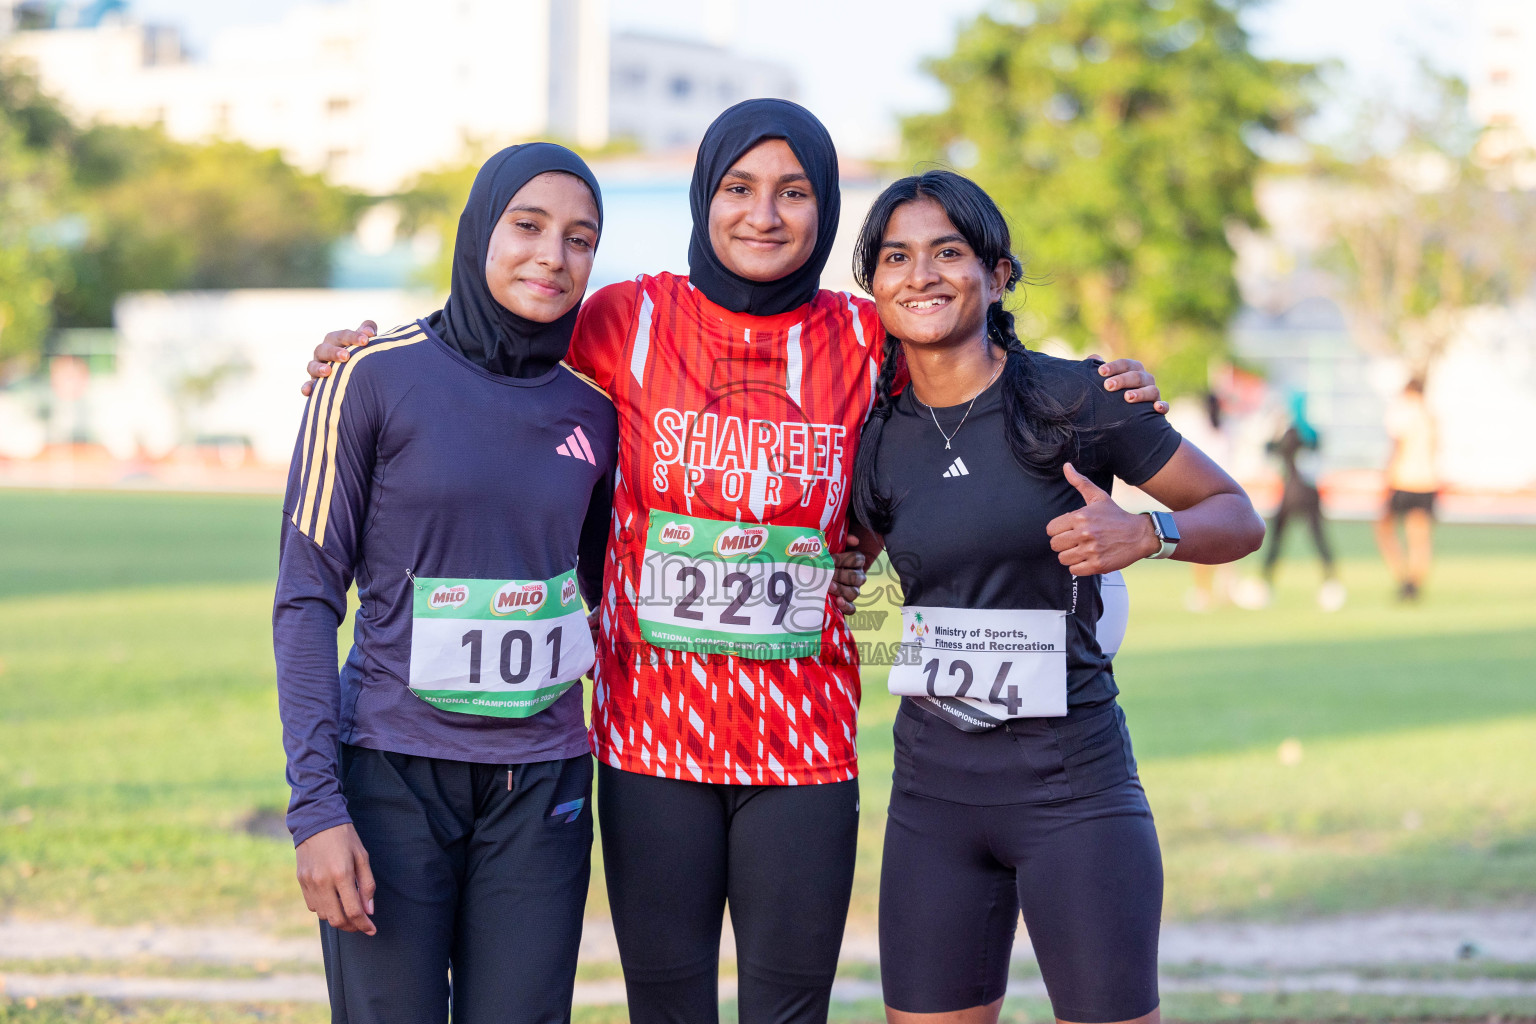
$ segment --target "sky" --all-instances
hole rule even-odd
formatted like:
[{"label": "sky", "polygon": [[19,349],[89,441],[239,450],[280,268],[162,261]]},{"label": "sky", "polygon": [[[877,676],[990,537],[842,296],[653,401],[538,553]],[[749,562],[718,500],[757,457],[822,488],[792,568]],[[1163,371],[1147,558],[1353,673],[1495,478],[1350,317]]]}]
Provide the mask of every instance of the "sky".
[{"label": "sky", "polygon": [[[997,0],[816,0],[814,18],[803,5],[739,0],[609,0],[612,27],[698,38],[714,31],[740,50],[789,64],[799,75],[802,101],[824,120],[845,153],[877,156],[890,148],[900,114],[939,108],[944,95],[920,69],[923,59],[946,52],[958,26]],[[1443,69],[1466,74],[1476,52],[1475,19],[1480,0],[1270,0],[1244,17],[1263,56],[1297,60],[1341,62],[1331,84],[1337,95],[1393,93],[1398,100],[1410,100],[1416,58],[1422,53]],[[132,0],[141,18],[179,24],[193,48],[204,47],[219,29],[240,23],[272,21],[304,0]]]}]

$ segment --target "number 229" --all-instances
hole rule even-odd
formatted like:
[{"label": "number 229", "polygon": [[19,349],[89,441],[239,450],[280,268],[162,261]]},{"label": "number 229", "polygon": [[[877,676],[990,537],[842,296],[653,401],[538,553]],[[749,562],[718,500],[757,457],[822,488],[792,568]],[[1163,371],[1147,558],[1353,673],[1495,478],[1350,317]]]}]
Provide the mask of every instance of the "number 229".
[{"label": "number 229", "polygon": [[[694,566],[679,567],[675,579],[682,584],[691,581],[691,588],[674,607],[672,613],[675,618],[703,621],[704,613],[693,608],[702,597],[706,582],[705,572]],[[722,577],[723,586],[736,588],[736,595],[719,616],[720,623],[728,625],[751,625],[751,617],[738,614],[755,589],[755,581],[745,572],[732,572]],[[793,581],[788,572],[776,571],[769,576],[767,589],[769,602],[778,607],[772,625],[781,625],[791,605]]]}]

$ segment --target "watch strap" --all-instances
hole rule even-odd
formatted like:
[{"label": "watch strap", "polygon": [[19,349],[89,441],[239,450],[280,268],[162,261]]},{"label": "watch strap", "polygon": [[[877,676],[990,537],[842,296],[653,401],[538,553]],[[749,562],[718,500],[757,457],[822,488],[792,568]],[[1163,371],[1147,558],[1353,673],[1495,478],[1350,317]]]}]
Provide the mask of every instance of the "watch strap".
[{"label": "watch strap", "polygon": [[1156,511],[1150,511],[1145,513],[1150,519],[1156,536],[1159,542],[1159,549],[1147,557],[1155,559],[1167,559],[1175,552],[1180,538],[1171,513]]}]

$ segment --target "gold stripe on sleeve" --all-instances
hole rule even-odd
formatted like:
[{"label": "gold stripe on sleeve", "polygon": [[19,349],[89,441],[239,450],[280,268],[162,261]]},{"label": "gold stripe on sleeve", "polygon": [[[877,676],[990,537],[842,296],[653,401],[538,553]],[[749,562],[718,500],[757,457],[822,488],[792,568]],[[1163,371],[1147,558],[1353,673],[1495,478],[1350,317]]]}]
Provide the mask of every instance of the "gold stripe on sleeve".
[{"label": "gold stripe on sleeve", "polygon": [[323,402],[325,385],[330,378],[318,378],[316,382],[306,407],[300,444],[301,470],[298,483],[300,495],[292,514],[291,520],[295,526],[299,525],[302,511],[305,506],[303,489],[311,466],[311,455],[310,446],[318,409]]},{"label": "gold stripe on sleeve", "polygon": [[561,361],[560,365],[576,377],[606,397],[611,398],[606,390],[599,385],[595,380],[576,370],[565,361]]},{"label": "gold stripe on sleeve", "polygon": [[295,512],[294,523],[305,534],[311,533],[306,525],[313,517],[314,502],[318,483],[323,436],[324,409],[334,390],[335,376],[321,378],[312,398],[312,406],[314,429],[308,431],[310,449],[305,456],[305,472],[307,476],[303,496]]},{"label": "gold stripe on sleeve", "polygon": [[375,336],[370,340],[370,344],[386,341],[395,340],[421,333],[420,325],[414,321],[393,328]]},{"label": "gold stripe on sleeve", "polygon": [[[338,374],[334,375],[317,379],[317,386],[312,395],[304,430],[303,446],[304,457],[300,480],[303,488],[307,476],[319,463],[319,451],[321,436],[313,433],[313,425],[318,417],[317,410],[324,404],[321,392]],[[310,532],[303,524],[313,516],[313,507],[316,491],[317,476],[309,482],[293,514],[292,520],[306,535]],[[370,343],[377,344],[421,333],[418,323],[412,322],[394,328],[370,339]],[[353,352],[360,351],[359,347],[353,346]],[[313,436],[313,450],[309,447]]]},{"label": "gold stripe on sleeve", "polygon": [[377,344],[355,350],[339,376],[325,432],[325,463],[323,473],[325,480],[320,500],[315,528],[310,537],[323,548],[334,488],[336,468],[335,459],[341,409],[353,368],[365,358],[376,353],[415,344],[425,339],[426,335],[418,330],[414,336]]}]

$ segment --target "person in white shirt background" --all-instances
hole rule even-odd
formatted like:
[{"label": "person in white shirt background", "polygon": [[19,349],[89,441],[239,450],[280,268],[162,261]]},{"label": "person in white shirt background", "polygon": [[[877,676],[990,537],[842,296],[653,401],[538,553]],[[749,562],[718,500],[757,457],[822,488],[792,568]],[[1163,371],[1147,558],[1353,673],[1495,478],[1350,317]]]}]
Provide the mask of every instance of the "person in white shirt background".
[{"label": "person in white shirt background", "polygon": [[[1386,468],[1387,497],[1375,527],[1378,546],[1398,584],[1398,598],[1406,602],[1418,599],[1432,560],[1432,523],[1439,482],[1437,469],[1438,443],[1436,423],[1424,397],[1424,381],[1416,376],[1406,384],[1403,391],[1387,410],[1386,427],[1393,444]],[[1397,534],[1397,522],[1402,521],[1407,556]]]}]

